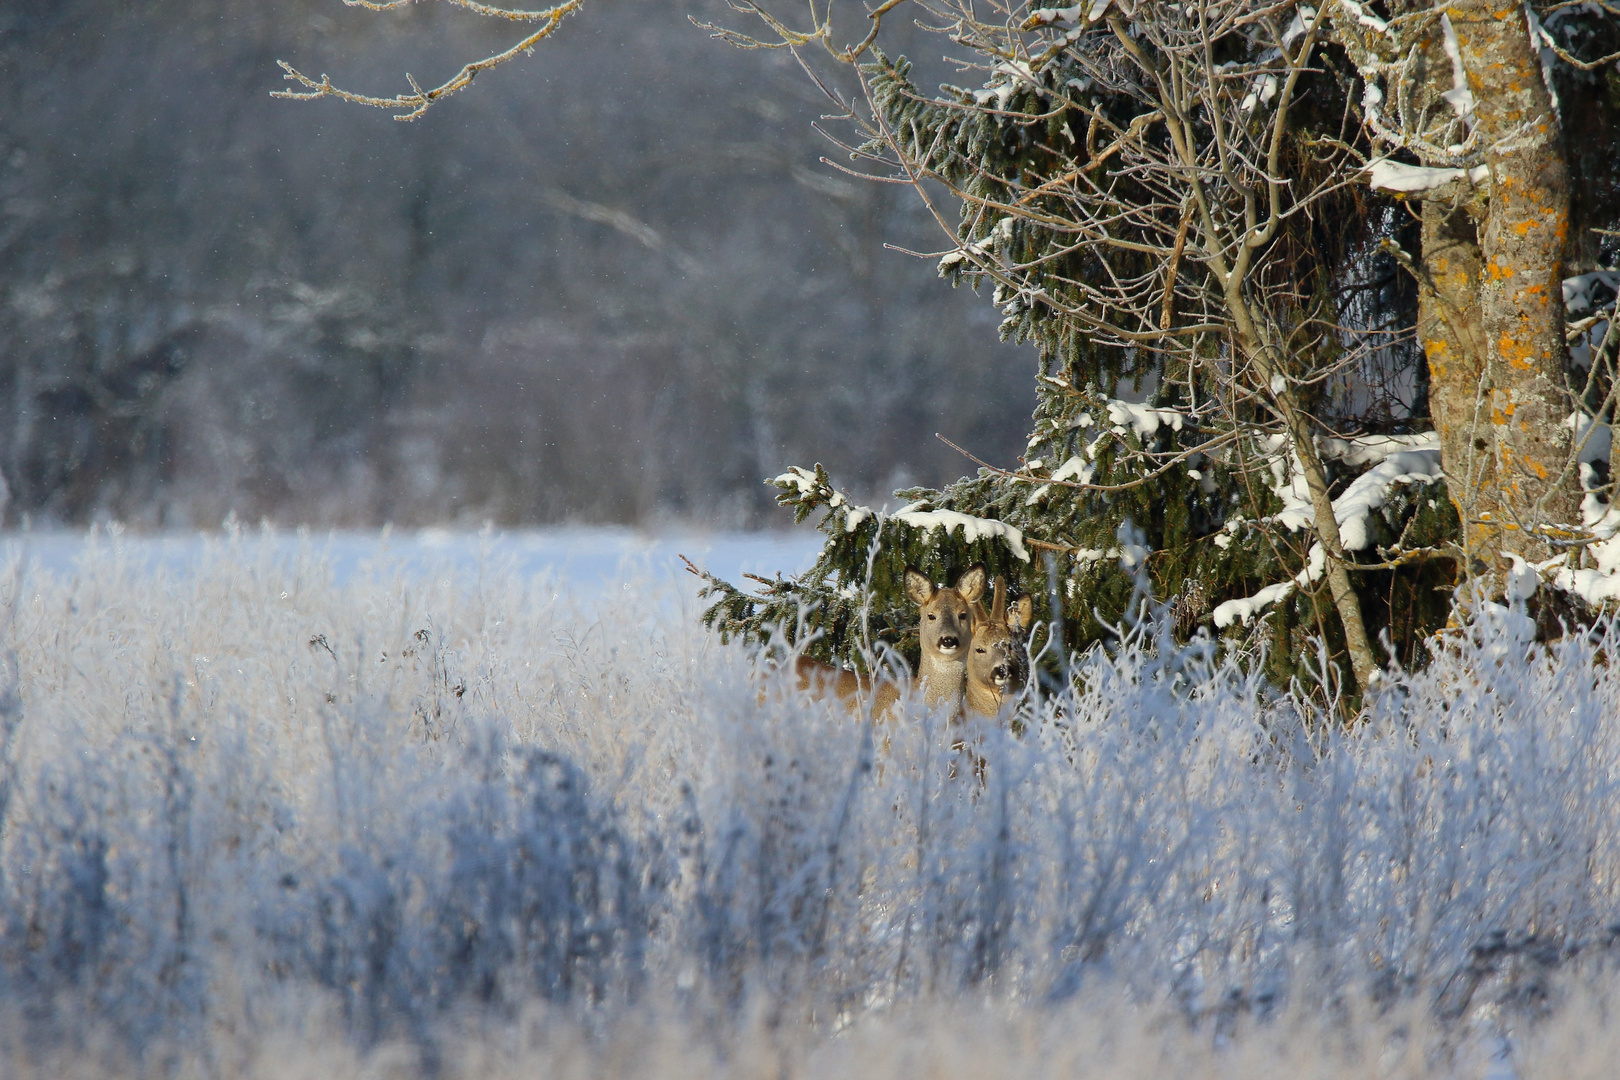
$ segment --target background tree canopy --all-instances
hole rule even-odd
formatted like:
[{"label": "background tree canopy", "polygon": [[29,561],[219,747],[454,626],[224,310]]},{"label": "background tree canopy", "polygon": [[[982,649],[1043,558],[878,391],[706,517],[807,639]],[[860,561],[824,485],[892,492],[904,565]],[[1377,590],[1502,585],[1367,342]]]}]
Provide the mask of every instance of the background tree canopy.
[{"label": "background tree canopy", "polygon": [[455,104],[405,126],[369,110],[275,102],[281,56],[377,88],[400,88],[404,69],[426,79],[507,42],[508,26],[429,4],[379,16],[330,0],[20,0],[0,5],[0,470],[11,495],[3,523],[79,523],[107,516],[150,527],[217,524],[227,513],[286,524],[644,522],[667,516],[737,525],[775,522],[767,478],[786,460],[821,457],[854,489],[880,495],[899,482],[941,483],[959,474],[963,459],[932,437],[939,430],[1000,459],[1017,451],[1032,403],[1032,354],[997,342],[994,311],[938,285],[931,268],[881,246],[921,244],[928,223],[908,192],[854,182],[816,164],[828,146],[809,126],[822,109],[789,57],[720,47],[686,19],[705,6],[629,0],[590,2],[533,61],[492,74]]}]

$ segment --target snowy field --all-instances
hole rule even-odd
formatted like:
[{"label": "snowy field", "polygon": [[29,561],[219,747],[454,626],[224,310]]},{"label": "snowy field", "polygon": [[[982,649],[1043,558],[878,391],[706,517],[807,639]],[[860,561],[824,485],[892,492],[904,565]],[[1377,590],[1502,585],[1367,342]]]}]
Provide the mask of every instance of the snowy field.
[{"label": "snowy field", "polygon": [[726,576],[806,566],[815,537],[641,538],[587,530],[533,534],[310,538],[255,533],[212,541],[0,536],[0,1076],[239,1077],[1613,1077],[1620,1046],[1610,1015],[1620,952],[1620,682],[1607,663],[1620,641],[1615,628],[1538,653],[1486,628],[1383,693],[1365,729],[1336,733],[1306,707],[1201,652],[1152,641],[1077,664],[1072,695],[1043,702],[1022,740],[982,732],[983,789],[954,767],[942,721],[919,710],[880,730],[754,682],[747,654],[707,637],[678,550]]}]

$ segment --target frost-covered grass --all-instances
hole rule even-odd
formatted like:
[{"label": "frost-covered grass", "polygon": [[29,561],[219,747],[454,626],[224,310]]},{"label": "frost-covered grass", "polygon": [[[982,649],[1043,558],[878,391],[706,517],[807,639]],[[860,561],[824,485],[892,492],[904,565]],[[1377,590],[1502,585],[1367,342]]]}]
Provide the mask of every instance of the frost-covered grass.
[{"label": "frost-covered grass", "polygon": [[68,577],[0,567],[0,1073],[9,1076],[333,1076],[899,1077],[1608,1075],[1620,1046],[1606,1019],[1620,931],[1620,681],[1610,672],[1616,629],[1529,656],[1484,633],[1384,693],[1372,722],[1352,735],[1325,726],[1309,709],[1194,651],[1137,650],[1080,664],[1077,691],[1020,740],[985,734],[986,786],[953,766],[941,722],[920,714],[875,734],[835,709],[759,690],[746,655],[708,639],[671,585],[630,581],[611,603],[487,561],[473,572],[357,571],[339,584],[316,554],[237,542],[209,550],[181,572],[95,553]]}]

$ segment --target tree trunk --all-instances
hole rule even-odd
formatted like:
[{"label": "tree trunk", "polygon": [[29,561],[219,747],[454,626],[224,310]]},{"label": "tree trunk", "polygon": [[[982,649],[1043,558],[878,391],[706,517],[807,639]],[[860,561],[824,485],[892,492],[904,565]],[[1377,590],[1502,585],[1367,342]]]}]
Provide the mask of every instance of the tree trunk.
[{"label": "tree trunk", "polygon": [[[1488,350],[1484,336],[1480,306],[1480,278],[1483,262],[1475,210],[1483,217],[1482,201],[1456,208],[1435,197],[1424,202],[1422,216],[1423,278],[1419,292],[1418,333],[1430,370],[1430,411],[1437,431],[1448,491],[1464,526],[1463,545],[1473,563],[1481,541],[1474,523],[1495,484],[1493,434],[1484,404]],[[1486,565],[1481,561],[1477,567],[1463,567],[1465,577]]]},{"label": "tree trunk", "polygon": [[1349,576],[1347,557],[1334,511],[1325,468],[1317,448],[1312,420],[1298,401],[1297,394],[1272,359],[1278,351],[1264,343],[1260,329],[1264,322],[1249,310],[1234,277],[1228,279],[1227,300],[1237,331],[1238,343],[1268,389],[1284,423],[1291,447],[1302,468],[1311,498],[1315,530],[1324,552],[1327,582],[1344,634],[1355,680],[1362,694],[1371,691],[1381,669],[1367,632],[1359,600]]},{"label": "tree trunk", "polygon": [[1564,423],[1571,407],[1565,381],[1564,313],[1561,286],[1569,225],[1569,187],[1558,123],[1521,5],[1481,0],[1457,0],[1449,7],[1470,89],[1477,103],[1474,118],[1491,174],[1482,225],[1475,239],[1467,206],[1451,208],[1439,192],[1427,201],[1423,217],[1425,282],[1419,329],[1431,369],[1431,404],[1440,434],[1447,481],[1464,523],[1465,574],[1496,578],[1512,552],[1537,562],[1561,550],[1557,541],[1575,535],[1580,522],[1578,485],[1569,459],[1571,431]]}]

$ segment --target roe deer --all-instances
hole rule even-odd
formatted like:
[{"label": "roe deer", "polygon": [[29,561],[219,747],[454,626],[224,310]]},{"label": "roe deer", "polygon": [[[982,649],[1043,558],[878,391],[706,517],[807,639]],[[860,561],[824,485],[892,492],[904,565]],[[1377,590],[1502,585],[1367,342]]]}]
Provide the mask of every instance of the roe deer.
[{"label": "roe deer", "polygon": [[[905,573],[905,595],[918,605],[921,661],[916,678],[928,707],[957,703],[962,693],[965,670],[963,656],[972,632],[974,606],[983,595],[985,584],[985,568],[977,565],[962,573],[954,587],[940,588],[919,571],[908,567]],[[879,678],[875,685],[871,676],[848,671],[802,655],[794,661],[798,688],[818,698],[833,693],[854,710],[863,698],[870,698],[875,715],[885,714],[899,699],[900,689],[893,681]]]},{"label": "roe deer", "polygon": [[1033,605],[1031,596],[1023,596],[1008,611],[1005,580],[999,576],[995,581],[993,606],[988,616],[975,604],[971,646],[966,659],[964,705],[966,714],[995,718],[999,715],[1004,704],[1021,689],[1028,672],[1028,659],[1022,636],[1032,623]]}]

